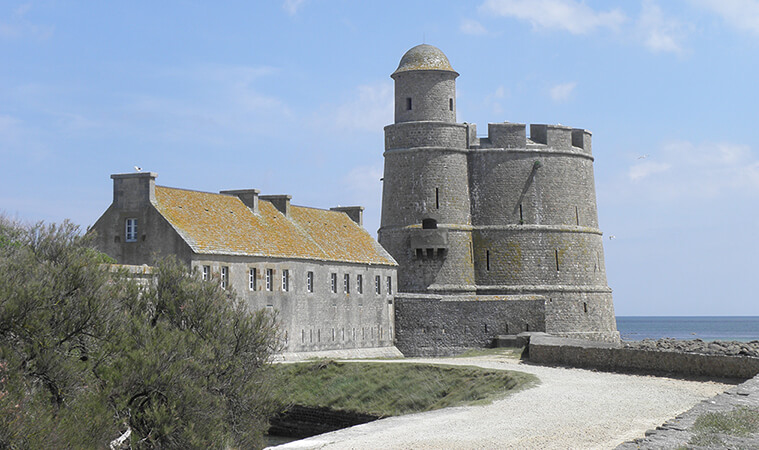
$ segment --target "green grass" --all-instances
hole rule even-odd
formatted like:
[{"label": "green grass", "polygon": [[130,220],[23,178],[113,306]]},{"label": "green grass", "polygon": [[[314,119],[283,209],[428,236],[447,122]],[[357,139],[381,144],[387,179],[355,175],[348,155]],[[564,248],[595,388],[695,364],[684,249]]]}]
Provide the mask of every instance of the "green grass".
[{"label": "green grass", "polygon": [[491,370],[465,366],[449,366],[409,363],[337,362],[328,360],[305,363],[276,365],[282,385],[280,396],[283,405],[294,404],[327,407],[339,410],[359,412],[383,417],[437,409],[452,406],[487,403],[539,382],[533,375],[510,371]]},{"label": "green grass", "polygon": [[690,445],[705,446],[719,446],[725,443],[723,437],[736,436],[747,436],[759,432],[759,410],[756,410],[744,407],[739,407],[730,411],[722,413],[706,413],[697,418],[692,429],[695,433],[689,442]]}]

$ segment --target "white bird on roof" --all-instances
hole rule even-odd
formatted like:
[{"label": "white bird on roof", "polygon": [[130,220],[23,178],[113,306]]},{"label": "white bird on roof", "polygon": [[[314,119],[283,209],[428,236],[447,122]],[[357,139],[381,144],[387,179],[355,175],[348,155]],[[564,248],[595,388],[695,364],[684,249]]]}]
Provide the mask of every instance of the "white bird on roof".
[{"label": "white bird on roof", "polygon": [[141,172],[142,170],[142,168],[138,166],[134,166],[135,171],[137,172]]}]

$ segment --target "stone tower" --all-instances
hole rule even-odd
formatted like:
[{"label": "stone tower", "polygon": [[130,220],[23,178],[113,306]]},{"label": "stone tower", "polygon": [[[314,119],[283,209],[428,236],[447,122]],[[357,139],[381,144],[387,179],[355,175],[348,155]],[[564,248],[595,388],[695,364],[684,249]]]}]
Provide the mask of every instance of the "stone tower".
[{"label": "stone tower", "polygon": [[[474,124],[456,123],[455,73],[444,53],[432,45],[419,45],[406,52],[392,76],[395,82],[395,123],[385,127],[385,160],[381,227],[378,233],[379,241],[398,262],[398,289],[400,293],[437,294],[445,301],[509,300],[510,296],[530,296],[543,304],[545,322],[511,331],[544,331],[558,335],[610,341],[618,340],[611,293],[606,281],[602,233],[598,227],[590,131],[557,125],[530,125],[528,138],[525,123],[488,123],[488,137],[478,138]],[[402,311],[402,297],[397,304]]]},{"label": "stone tower", "polygon": [[378,240],[396,259],[402,269],[398,274],[399,292],[475,293],[475,281],[472,260],[472,221],[469,191],[467,125],[456,123],[456,111],[455,80],[458,75],[451,67],[447,58],[440,50],[430,45],[419,45],[406,52],[392,77],[395,82],[395,123],[385,128],[386,142],[382,217]]}]

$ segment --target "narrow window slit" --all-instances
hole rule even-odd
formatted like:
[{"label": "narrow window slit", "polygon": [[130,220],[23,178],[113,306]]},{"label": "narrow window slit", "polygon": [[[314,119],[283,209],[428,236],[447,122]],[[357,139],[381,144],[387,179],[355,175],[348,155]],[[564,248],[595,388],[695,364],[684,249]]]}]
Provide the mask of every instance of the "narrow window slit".
[{"label": "narrow window slit", "polygon": [[412,100],[409,96],[409,98],[406,98],[406,109],[408,110],[412,110]]},{"label": "narrow window slit", "polygon": [[579,211],[577,206],[575,207],[576,217],[576,224],[579,225]]},{"label": "narrow window slit", "polygon": [[435,190],[435,197],[436,209],[439,209],[439,188],[436,187]]},{"label": "narrow window slit", "polygon": [[490,269],[490,251],[488,250],[486,250],[486,270],[489,271]]},{"label": "narrow window slit", "polygon": [[556,270],[557,272],[560,270],[559,261],[559,257],[558,250],[555,250],[555,256]]}]

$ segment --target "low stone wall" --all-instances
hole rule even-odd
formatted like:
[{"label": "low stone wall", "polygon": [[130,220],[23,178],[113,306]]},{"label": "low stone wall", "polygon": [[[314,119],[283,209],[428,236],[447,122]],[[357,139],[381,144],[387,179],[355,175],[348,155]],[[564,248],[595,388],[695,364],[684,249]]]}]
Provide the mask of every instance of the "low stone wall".
[{"label": "low stone wall", "polygon": [[551,364],[618,372],[636,372],[685,376],[699,376],[719,378],[750,379],[759,373],[759,358],[746,356],[731,356],[709,355],[671,351],[647,350],[632,348],[624,348],[619,345],[556,337],[545,335],[533,335],[530,340],[529,349],[529,361],[540,364]]},{"label": "low stone wall", "polygon": [[[663,449],[692,448],[695,446],[690,441],[695,435],[694,425],[697,419],[705,414],[714,413],[729,413],[739,408],[746,408],[755,411],[759,410],[759,375],[714,397],[701,402],[686,412],[670,420],[653,430],[648,430],[644,437],[618,445],[617,450]],[[749,449],[754,448],[759,448],[759,433],[737,433],[733,435],[722,434],[715,430],[718,441],[712,442],[709,448]]]},{"label": "low stone wall", "polygon": [[395,296],[396,347],[406,356],[447,356],[461,353],[469,349],[491,347],[494,338],[499,335],[514,334],[525,331],[545,331],[545,298],[541,296],[448,296],[404,293]]},{"label": "low stone wall", "polygon": [[303,438],[333,431],[377,420],[379,417],[371,415],[345,411],[334,410],[324,407],[310,407],[298,405],[294,405],[286,411],[270,419],[270,427],[268,431],[269,435]]}]

